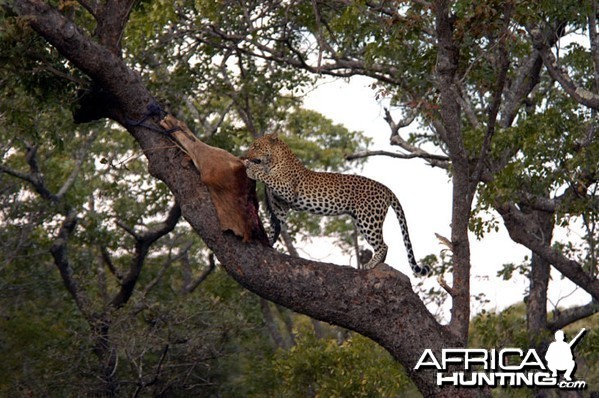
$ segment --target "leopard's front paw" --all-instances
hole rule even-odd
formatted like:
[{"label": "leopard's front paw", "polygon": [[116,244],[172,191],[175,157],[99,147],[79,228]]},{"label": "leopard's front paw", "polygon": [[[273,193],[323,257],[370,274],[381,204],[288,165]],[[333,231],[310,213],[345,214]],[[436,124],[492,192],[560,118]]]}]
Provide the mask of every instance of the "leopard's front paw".
[{"label": "leopard's front paw", "polygon": [[256,180],[256,172],[258,168],[257,164],[248,159],[242,159],[242,161],[246,169],[246,175],[251,179]]}]

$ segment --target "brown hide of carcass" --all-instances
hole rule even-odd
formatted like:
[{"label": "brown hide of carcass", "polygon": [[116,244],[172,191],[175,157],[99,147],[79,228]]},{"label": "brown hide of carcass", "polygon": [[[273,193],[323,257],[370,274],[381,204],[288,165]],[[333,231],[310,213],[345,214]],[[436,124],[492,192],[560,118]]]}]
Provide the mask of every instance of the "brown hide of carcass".
[{"label": "brown hide of carcass", "polygon": [[245,167],[240,159],[225,150],[205,144],[194,135],[184,122],[178,120],[171,115],[167,115],[159,124],[167,130],[177,129],[170,134],[178,145],[191,159],[200,174],[202,182],[207,186],[221,226],[223,231],[231,231],[236,235],[242,237],[244,242],[257,241],[268,244],[265,232],[258,216],[258,203],[255,191],[255,182],[247,177]]}]

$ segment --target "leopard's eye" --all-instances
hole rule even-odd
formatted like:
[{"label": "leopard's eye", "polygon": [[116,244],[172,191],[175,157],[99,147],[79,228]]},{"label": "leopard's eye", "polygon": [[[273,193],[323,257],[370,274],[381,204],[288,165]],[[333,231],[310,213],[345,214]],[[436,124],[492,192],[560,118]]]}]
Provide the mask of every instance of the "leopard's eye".
[{"label": "leopard's eye", "polygon": [[262,162],[261,159],[255,158],[257,159],[251,159],[251,163],[252,162],[256,164],[260,164]]}]

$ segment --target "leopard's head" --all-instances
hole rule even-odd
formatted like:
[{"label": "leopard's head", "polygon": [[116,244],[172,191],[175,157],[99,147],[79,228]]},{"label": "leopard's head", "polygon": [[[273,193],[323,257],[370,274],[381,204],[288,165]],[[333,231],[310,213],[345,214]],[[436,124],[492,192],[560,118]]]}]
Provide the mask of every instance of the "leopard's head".
[{"label": "leopard's head", "polygon": [[271,134],[266,134],[253,142],[244,157],[246,164],[251,163],[253,167],[258,166],[266,171],[273,162],[273,160],[276,156],[276,152],[277,145],[281,142],[278,138],[276,133]]}]

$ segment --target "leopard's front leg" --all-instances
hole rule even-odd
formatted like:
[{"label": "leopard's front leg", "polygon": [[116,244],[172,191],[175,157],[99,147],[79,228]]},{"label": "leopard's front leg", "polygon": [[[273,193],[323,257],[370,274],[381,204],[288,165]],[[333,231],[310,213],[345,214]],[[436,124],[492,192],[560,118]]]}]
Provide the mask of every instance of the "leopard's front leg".
[{"label": "leopard's front leg", "polygon": [[289,204],[281,198],[275,195],[271,189],[267,187],[266,190],[266,204],[270,216],[271,226],[271,232],[269,235],[269,240],[274,247],[282,228],[286,223],[287,215],[290,208]]},{"label": "leopard's front leg", "polygon": [[264,166],[259,163],[256,163],[248,159],[243,159],[243,162],[246,168],[246,173],[249,178],[253,180],[256,180],[264,182],[267,177],[266,171],[264,170]]},{"label": "leopard's front leg", "polygon": [[271,231],[269,235],[269,240],[272,246],[274,245],[279,235],[281,228],[281,223],[286,223],[286,217],[290,207],[288,203],[283,199],[277,196],[269,184],[273,179],[266,171],[263,163],[259,161],[258,162],[247,159],[243,159],[243,162],[246,168],[246,173],[249,178],[254,180],[261,181],[267,186],[266,191],[267,206],[271,220]]},{"label": "leopard's front leg", "polygon": [[[269,167],[263,162],[258,159],[244,159],[243,162],[247,176],[253,180],[261,181],[273,190],[274,193],[280,196],[282,195],[278,191],[277,186],[281,184],[277,184],[278,181],[276,177],[272,175]],[[288,198],[283,197],[283,199],[288,200]]]}]

